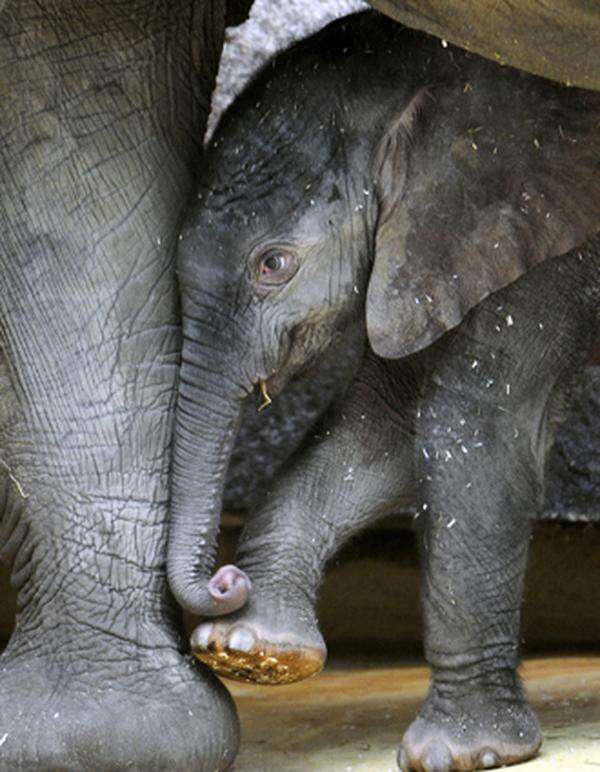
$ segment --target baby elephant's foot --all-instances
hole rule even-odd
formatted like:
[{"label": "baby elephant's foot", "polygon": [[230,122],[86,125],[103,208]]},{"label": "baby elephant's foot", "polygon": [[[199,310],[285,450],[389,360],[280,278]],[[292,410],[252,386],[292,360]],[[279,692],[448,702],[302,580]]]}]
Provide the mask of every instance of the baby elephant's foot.
[{"label": "baby elephant's foot", "polygon": [[541,732],[536,718],[532,710],[520,696],[512,698],[495,698],[483,692],[466,695],[454,699],[436,697],[434,693],[430,694],[419,715],[406,732],[398,754],[398,765],[403,772],[414,770],[426,772],[449,772],[453,770],[468,770],[487,769],[525,761],[535,755],[541,744]]},{"label": "baby elephant's foot", "polygon": [[268,685],[288,684],[305,679],[318,673],[323,667],[326,657],[326,647],[312,611],[301,611],[294,607],[266,601],[260,602],[253,598],[248,607],[235,614],[199,625],[192,635],[191,645],[194,655],[220,675],[231,679]]}]

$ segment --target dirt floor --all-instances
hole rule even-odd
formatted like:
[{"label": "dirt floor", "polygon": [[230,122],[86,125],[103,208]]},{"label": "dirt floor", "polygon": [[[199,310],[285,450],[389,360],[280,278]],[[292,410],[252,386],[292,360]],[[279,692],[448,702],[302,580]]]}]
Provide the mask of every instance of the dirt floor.
[{"label": "dirt floor", "polygon": [[[358,668],[335,663],[326,672],[309,681],[286,687],[257,687],[227,682],[238,704],[243,730],[242,749],[234,768],[238,772],[386,772],[395,770],[395,749],[402,734],[414,716],[425,693],[428,680],[427,669],[415,666],[389,667],[366,666]],[[592,772],[600,767],[600,656],[560,657],[530,660],[521,668],[529,697],[541,720],[545,741],[538,757],[530,762],[512,767],[533,772],[544,770],[563,770],[567,772]]]}]

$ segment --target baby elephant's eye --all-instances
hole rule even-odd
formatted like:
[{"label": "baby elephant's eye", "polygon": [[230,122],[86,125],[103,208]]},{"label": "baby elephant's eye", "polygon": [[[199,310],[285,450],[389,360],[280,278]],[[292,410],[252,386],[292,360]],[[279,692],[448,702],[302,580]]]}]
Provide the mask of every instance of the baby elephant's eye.
[{"label": "baby elephant's eye", "polygon": [[279,285],[285,283],[291,279],[297,270],[298,264],[297,256],[293,253],[284,250],[272,249],[261,255],[258,261],[258,280],[261,285]]}]

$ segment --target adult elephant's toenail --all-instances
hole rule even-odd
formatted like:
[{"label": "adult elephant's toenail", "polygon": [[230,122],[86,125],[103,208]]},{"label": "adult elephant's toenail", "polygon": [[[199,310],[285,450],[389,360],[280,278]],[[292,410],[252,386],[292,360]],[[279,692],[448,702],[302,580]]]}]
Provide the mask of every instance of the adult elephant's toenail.
[{"label": "adult elephant's toenail", "polygon": [[422,762],[422,767],[425,772],[449,772],[452,768],[452,757],[446,745],[442,743],[432,743],[426,748]]},{"label": "adult elephant's toenail", "polygon": [[239,626],[233,629],[228,637],[227,646],[228,649],[248,653],[256,648],[257,641],[256,637],[252,631],[246,627]]},{"label": "adult elephant's toenail", "polygon": [[500,762],[499,758],[493,750],[487,749],[480,753],[479,760],[480,758],[480,766],[485,769],[487,769],[499,766]]}]

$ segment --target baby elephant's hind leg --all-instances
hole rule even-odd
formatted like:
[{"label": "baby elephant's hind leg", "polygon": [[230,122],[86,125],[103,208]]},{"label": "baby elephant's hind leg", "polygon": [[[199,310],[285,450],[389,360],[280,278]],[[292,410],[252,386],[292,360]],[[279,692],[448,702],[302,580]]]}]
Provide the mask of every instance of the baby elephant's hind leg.
[{"label": "baby elephant's hind leg", "polygon": [[[202,624],[193,634],[192,647],[196,656],[224,676],[267,684],[291,683],[317,673],[323,665],[327,651],[316,621],[315,602],[325,563],[349,537],[385,512],[410,506],[414,490],[412,471],[412,428],[417,389],[409,368],[398,378],[390,376],[389,367],[381,360],[367,359],[347,395],[333,410],[310,444],[281,476],[263,505],[250,517],[239,548],[239,565],[253,581],[249,605],[235,614]],[[403,416],[390,412],[391,390],[403,389]]]},{"label": "baby elephant's hind leg", "polygon": [[420,428],[423,434],[420,536],[424,581],[423,592],[427,658],[432,670],[432,683],[424,706],[404,736],[398,762],[403,770],[463,770],[493,767],[525,760],[536,753],[542,738],[536,718],[526,701],[517,674],[520,619],[531,519],[540,507],[548,405],[586,359],[598,313],[600,260],[590,253],[568,255],[538,269],[481,305],[463,324],[458,332],[436,345],[436,371],[426,395]]}]

